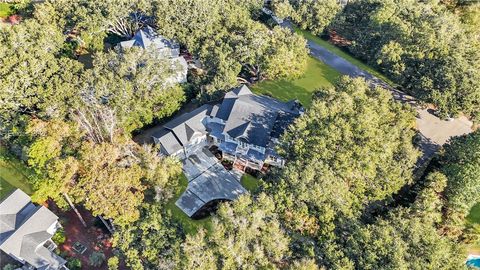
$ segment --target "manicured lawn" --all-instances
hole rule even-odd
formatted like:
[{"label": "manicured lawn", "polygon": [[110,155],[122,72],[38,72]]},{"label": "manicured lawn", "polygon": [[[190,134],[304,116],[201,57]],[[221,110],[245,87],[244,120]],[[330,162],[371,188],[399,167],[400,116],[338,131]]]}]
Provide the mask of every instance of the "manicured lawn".
[{"label": "manicured lawn", "polygon": [[309,56],[307,70],[300,78],[289,80],[281,79],[283,80],[265,81],[261,82],[253,86],[252,89],[256,94],[266,94],[281,100],[286,101],[297,99],[306,107],[310,107],[312,99],[312,94],[316,89],[324,87],[330,87],[340,77],[340,73],[318,60]]},{"label": "manicured lawn", "polygon": [[12,15],[14,11],[13,9],[13,5],[8,3],[0,3],[0,18],[8,17],[8,16]]},{"label": "manicured lawn", "polygon": [[256,178],[246,173],[242,176],[241,181],[241,183],[244,188],[251,192],[255,192],[258,188],[260,183],[259,184],[259,179]]},{"label": "manicured lawn", "polygon": [[[467,217],[467,223],[473,225],[473,226],[477,232],[478,233],[480,233],[480,203],[478,203],[471,209],[470,213]],[[480,254],[480,243],[475,244],[477,245],[471,245],[473,246],[469,247],[469,252],[471,253]]]},{"label": "manicured lawn", "polygon": [[480,225],[480,203],[476,204],[471,210],[469,215],[467,217],[467,221],[471,223],[478,224]]},{"label": "manicured lawn", "polygon": [[19,188],[28,194],[32,194],[33,192],[31,187],[28,182],[27,177],[29,169],[20,161],[15,159],[8,155],[7,151],[2,147],[0,145],[0,200],[2,199],[12,191],[16,188]]},{"label": "manicured lawn", "polygon": [[182,210],[175,205],[175,202],[186,189],[188,184],[188,181],[183,172],[180,177],[180,187],[175,195],[166,205],[167,209],[171,211],[173,218],[181,224],[185,232],[186,233],[192,235],[196,233],[200,228],[204,228],[209,230],[211,225],[211,216],[200,220],[196,220],[192,219],[185,214]]},{"label": "manicured lawn", "polygon": [[306,30],[303,30],[295,26],[294,27],[294,31],[298,34],[302,35],[305,38],[314,42],[327,49],[331,52],[343,58],[349,62],[364,70],[377,77],[381,79],[390,85],[395,86],[396,84],[379,71],[360,60],[351,55],[338,47],[323,39],[313,34]]}]

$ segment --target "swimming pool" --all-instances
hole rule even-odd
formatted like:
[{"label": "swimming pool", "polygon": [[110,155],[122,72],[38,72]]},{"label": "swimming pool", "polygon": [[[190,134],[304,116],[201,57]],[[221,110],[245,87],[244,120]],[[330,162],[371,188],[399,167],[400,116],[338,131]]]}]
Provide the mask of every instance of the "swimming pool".
[{"label": "swimming pool", "polygon": [[468,266],[469,266],[480,269],[480,256],[474,256],[470,255],[467,259],[466,263],[467,265]]}]

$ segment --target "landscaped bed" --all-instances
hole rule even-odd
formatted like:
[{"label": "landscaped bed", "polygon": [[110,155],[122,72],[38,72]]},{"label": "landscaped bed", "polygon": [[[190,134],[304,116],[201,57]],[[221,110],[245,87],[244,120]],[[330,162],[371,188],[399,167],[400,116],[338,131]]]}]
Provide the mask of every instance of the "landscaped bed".
[{"label": "landscaped bed", "polygon": [[269,80],[258,83],[251,88],[255,93],[260,94],[268,95],[283,101],[288,101],[294,99],[298,99],[304,107],[309,107],[312,101],[312,95],[317,89],[322,88],[331,87],[339,78],[341,74],[334,69],[328,66],[322,62],[310,56],[308,59],[306,72],[299,78],[295,79]]}]

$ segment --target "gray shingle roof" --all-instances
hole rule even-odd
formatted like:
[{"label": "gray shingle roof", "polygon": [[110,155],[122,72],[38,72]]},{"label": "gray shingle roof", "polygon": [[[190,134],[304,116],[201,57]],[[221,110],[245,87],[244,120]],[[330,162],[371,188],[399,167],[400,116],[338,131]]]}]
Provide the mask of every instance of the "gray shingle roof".
[{"label": "gray shingle roof", "polygon": [[209,115],[212,108],[211,105],[206,104],[189,113],[184,114],[164,124],[165,129],[172,132],[165,132],[154,135],[168,152],[173,153],[187,145],[194,139],[207,133],[206,127],[204,122],[204,118]]},{"label": "gray shingle roof", "polygon": [[245,85],[226,94],[226,96],[216,116],[226,121],[224,131],[234,138],[244,138],[248,143],[264,147],[268,145],[270,134],[280,113],[284,115],[287,114],[297,115],[299,113],[292,110],[292,104],[282,102],[266,96],[255,95],[250,92]]},{"label": "gray shingle roof", "polygon": [[[179,45],[173,41],[169,40],[162,36],[157,34],[154,29],[148,26],[138,31],[137,31],[131,40],[120,42],[120,46],[124,49],[135,47],[140,47],[145,49],[151,46],[155,46],[155,48],[160,49],[167,48],[174,49],[178,49]],[[171,55],[174,56],[176,55]]]},{"label": "gray shingle roof", "polygon": [[23,259],[30,264],[37,268],[49,266],[53,269],[57,269],[65,264],[65,260],[57,256],[43,246],[43,243],[51,238],[52,234],[49,232],[58,219],[56,215],[46,208],[42,206],[36,206],[31,202],[29,196],[17,188],[13,193],[0,203],[0,219],[1,231],[0,249],[9,254]]}]

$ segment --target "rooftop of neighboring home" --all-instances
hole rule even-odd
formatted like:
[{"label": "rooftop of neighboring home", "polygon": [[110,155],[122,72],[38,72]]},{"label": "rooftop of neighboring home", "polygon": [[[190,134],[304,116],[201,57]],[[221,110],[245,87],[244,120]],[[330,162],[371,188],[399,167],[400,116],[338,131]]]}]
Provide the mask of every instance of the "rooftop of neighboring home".
[{"label": "rooftop of neighboring home", "polygon": [[179,45],[171,40],[167,39],[164,37],[156,33],[154,29],[148,26],[137,31],[134,35],[131,40],[120,42],[120,46],[124,49],[135,47],[140,47],[146,49],[151,46],[155,46],[155,48],[160,49],[166,48],[179,50]]},{"label": "rooftop of neighboring home", "polygon": [[169,59],[173,67],[178,70],[173,76],[167,79],[167,83],[177,83],[175,82],[183,83],[187,81],[187,76],[188,64],[184,57],[180,55],[180,48],[179,44],[156,33],[154,29],[149,26],[146,26],[135,33],[131,40],[120,42],[119,45],[122,50],[137,47],[144,49],[150,48],[154,48],[156,55],[162,59]]},{"label": "rooftop of neighboring home", "polygon": [[17,259],[22,259],[31,265],[38,269],[61,269],[66,262],[64,259],[55,254],[44,246],[45,242],[51,239],[56,228],[58,217],[44,206],[37,206],[32,203],[29,196],[19,189],[18,188],[0,203],[0,249],[9,255],[13,256]]}]

